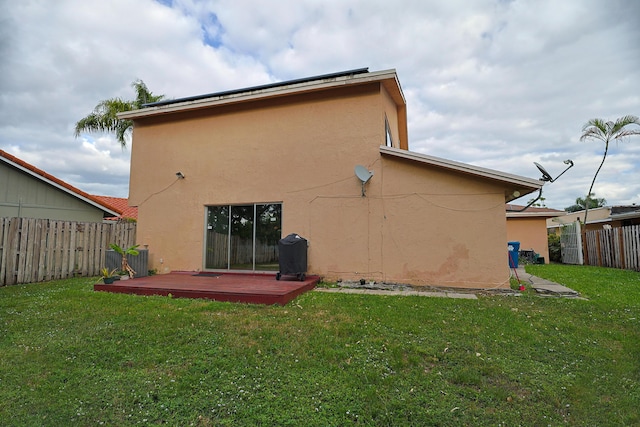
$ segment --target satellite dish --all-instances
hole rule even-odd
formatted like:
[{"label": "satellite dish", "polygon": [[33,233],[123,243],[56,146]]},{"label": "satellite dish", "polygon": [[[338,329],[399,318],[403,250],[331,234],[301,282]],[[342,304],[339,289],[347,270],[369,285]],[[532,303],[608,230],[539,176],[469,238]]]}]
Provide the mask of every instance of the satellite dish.
[{"label": "satellite dish", "polygon": [[545,181],[553,181],[553,179],[549,173],[548,173],[544,167],[536,162],[533,162],[534,164],[539,170],[542,174],[543,175],[541,179],[540,177],[540,180]]},{"label": "satellite dish", "polygon": [[358,164],[355,168],[355,173],[357,177],[361,180],[363,184],[367,183],[371,178],[373,174],[364,167]]},{"label": "satellite dish", "polygon": [[365,197],[365,184],[370,180],[373,175],[373,172],[368,171],[366,168],[358,164],[355,168],[355,174],[361,182],[362,184],[362,197]]}]

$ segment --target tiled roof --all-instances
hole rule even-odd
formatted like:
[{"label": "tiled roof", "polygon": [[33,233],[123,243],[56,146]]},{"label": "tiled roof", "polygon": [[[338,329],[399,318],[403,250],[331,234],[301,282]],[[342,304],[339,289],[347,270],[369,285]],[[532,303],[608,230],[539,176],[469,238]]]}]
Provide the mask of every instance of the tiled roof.
[{"label": "tiled roof", "polygon": [[44,181],[47,181],[75,196],[92,202],[108,212],[112,212],[122,214],[122,210],[112,205],[105,201],[101,200],[97,197],[89,194],[42,170],[0,149],[0,157],[12,163],[20,168],[28,170],[32,175],[37,177]]},{"label": "tiled roof", "polygon": [[[108,196],[103,196],[95,195],[94,197],[104,201],[106,203],[117,208],[122,213],[120,217],[125,218],[133,219],[137,220],[138,212],[138,207],[133,207],[128,205],[128,199]],[[111,219],[110,217],[106,219]]]}]

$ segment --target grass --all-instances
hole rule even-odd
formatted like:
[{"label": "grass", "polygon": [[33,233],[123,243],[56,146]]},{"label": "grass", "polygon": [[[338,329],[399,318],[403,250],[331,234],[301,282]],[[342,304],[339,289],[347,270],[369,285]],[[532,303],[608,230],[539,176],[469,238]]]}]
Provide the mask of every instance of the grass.
[{"label": "grass", "polygon": [[134,296],[93,292],[90,278],[0,288],[0,425],[177,425],[211,426],[272,425],[292,426],[397,425],[639,425],[640,417],[640,273],[579,266],[527,266],[529,272],[562,283],[582,293],[589,300],[542,298],[527,292],[520,297],[482,296],[478,300],[338,294],[309,292],[285,307],[247,305],[197,300]]}]

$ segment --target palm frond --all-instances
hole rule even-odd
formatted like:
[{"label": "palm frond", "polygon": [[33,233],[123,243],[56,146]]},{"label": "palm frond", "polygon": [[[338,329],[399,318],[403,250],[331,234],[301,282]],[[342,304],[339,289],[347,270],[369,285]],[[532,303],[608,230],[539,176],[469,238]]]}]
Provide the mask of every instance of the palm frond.
[{"label": "palm frond", "polygon": [[115,128],[116,139],[121,145],[123,149],[126,148],[127,142],[127,137],[131,135],[133,127],[133,121],[129,120],[119,120]]},{"label": "palm frond", "polygon": [[583,125],[582,130],[584,131],[592,127],[604,130],[606,127],[604,120],[597,118],[593,118]]},{"label": "palm frond", "polygon": [[611,132],[614,139],[618,139],[623,138],[626,136],[640,134],[640,130],[634,130],[624,129],[629,125],[635,124],[640,126],[640,121],[637,116],[627,115],[616,120],[615,124],[612,127]]},{"label": "palm frond", "polygon": [[606,136],[606,132],[603,132],[600,128],[594,127],[592,127],[583,132],[583,133],[580,138],[580,141],[583,141],[587,139],[598,139],[604,141],[605,141]]},{"label": "palm frond", "polygon": [[146,103],[156,102],[164,99],[164,95],[153,95],[142,80],[136,80],[131,84],[136,93],[136,99],[132,101],[124,100],[120,98],[113,98],[101,101],[97,104],[91,113],[77,122],[75,126],[74,133],[75,137],[79,137],[83,132],[94,133],[114,133],[118,142],[125,148],[127,144],[127,138],[132,132],[133,122],[130,120],[122,120],[117,117],[118,113],[129,111],[141,108]]},{"label": "palm frond", "polygon": [[148,89],[146,85],[142,80],[138,79],[132,83],[132,86],[136,92],[135,109],[142,108],[143,105],[150,103],[156,102],[164,99],[165,95],[155,95],[150,91]]},{"label": "palm frond", "polygon": [[[618,141],[628,136],[635,135],[640,135],[640,129],[626,129],[627,126],[633,124],[640,125],[638,117],[632,115],[628,115],[617,119],[615,122],[609,121],[605,121],[599,118],[591,119],[583,126],[580,141],[588,139],[597,139],[605,142],[605,147],[601,163],[595,173],[585,200],[589,199],[598,175],[603,166],[607,156],[610,142],[612,140]],[[588,216],[589,204],[587,203],[585,207],[584,222],[586,225]]]}]

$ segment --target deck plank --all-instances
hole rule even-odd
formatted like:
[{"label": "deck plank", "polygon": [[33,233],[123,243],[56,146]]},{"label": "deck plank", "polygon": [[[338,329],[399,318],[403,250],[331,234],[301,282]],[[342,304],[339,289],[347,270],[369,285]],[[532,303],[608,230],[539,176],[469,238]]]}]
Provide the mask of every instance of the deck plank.
[{"label": "deck plank", "polygon": [[303,293],[313,289],[320,279],[318,276],[307,276],[304,281],[295,280],[295,276],[284,276],[277,281],[274,274],[221,273],[217,276],[201,275],[190,272],[173,272],[168,274],[157,275],[117,281],[113,284],[106,285],[101,283],[94,285],[94,290],[115,293],[122,293],[140,295],[159,295],[183,298],[201,298],[222,301],[271,305],[275,304],[284,305]]}]

